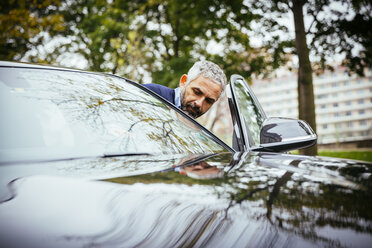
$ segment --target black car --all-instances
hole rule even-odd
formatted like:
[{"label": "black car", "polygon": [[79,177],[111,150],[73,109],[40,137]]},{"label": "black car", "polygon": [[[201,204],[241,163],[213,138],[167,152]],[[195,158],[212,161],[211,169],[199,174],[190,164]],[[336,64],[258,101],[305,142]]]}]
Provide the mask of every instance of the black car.
[{"label": "black car", "polygon": [[370,163],[338,159],[292,155],[284,152],[313,145],[316,141],[316,135],[304,121],[282,118],[267,118],[249,86],[241,76],[232,76],[226,92],[233,122],[232,145],[228,145],[179,109],[139,84],[114,75],[19,63],[0,62],[1,95],[0,204],[0,247],[311,247],[369,247],[372,242],[372,167]]}]

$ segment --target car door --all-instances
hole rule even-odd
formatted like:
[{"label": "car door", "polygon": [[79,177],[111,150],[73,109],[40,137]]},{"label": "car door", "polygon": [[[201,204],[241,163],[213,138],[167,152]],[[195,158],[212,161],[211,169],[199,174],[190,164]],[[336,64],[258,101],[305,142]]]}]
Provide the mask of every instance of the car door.
[{"label": "car door", "polygon": [[233,138],[232,145],[235,151],[259,151],[282,152],[309,147],[316,143],[317,137],[315,133],[310,126],[305,121],[280,117],[273,117],[267,118],[263,109],[248,84],[241,75],[233,75],[230,80],[230,83],[226,93],[227,93],[229,105],[232,117],[233,127]]},{"label": "car door", "polygon": [[260,144],[260,131],[263,123],[266,118],[266,115],[264,111],[253,92],[243,77],[239,75],[232,75],[230,79],[230,83],[227,89],[226,93],[228,97],[229,105],[231,112],[234,130],[233,137],[233,148],[237,151],[247,151]]}]

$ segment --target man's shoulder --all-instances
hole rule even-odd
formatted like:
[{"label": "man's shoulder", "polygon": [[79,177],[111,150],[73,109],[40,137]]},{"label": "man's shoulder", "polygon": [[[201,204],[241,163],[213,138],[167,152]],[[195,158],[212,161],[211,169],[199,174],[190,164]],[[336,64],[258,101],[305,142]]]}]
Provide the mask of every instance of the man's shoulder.
[{"label": "man's shoulder", "polygon": [[171,91],[175,90],[170,88],[169,88],[163,85],[157,84],[141,84],[147,88],[157,90]]},{"label": "man's shoulder", "polygon": [[157,84],[141,84],[145,87],[156,93],[174,104],[174,96],[175,94],[174,89],[169,88],[165,86]]}]

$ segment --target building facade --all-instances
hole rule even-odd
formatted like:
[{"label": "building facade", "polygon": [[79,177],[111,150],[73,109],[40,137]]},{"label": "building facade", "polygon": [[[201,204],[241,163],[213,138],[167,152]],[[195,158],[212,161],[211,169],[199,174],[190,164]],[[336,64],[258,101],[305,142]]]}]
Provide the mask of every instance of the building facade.
[{"label": "building facade", "polygon": [[[322,145],[343,144],[354,144],[357,146],[372,147],[372,72],[368,71],[364,77],[359,77],[355,75],[349,76],[343,67],[338,67],[332,72],[327,72],[319,76],[313,75],[314,94],[315,98],[318,144]],[[252,88],[263,107],[268,117],[275,116],[294,118],[298,118],[297,81],[297,75],[295,73],[269,80],[257,80],[253,81]]]}]

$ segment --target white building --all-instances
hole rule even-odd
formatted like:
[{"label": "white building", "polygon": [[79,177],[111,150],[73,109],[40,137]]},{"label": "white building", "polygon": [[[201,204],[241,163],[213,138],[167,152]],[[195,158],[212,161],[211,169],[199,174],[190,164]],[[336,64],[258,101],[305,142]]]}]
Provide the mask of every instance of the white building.
[{"label": "white building", "polygon": [[[372,146],[372,72],[368,72],[365,77],[361,78],[355,75],[349,76],[342,67],[337,67],[334,72],[327,72],[319,76],[313,75],[314,93],[315,97],[318,144],[331,144],[364,142],[364,146]],[[294,118],[298,118],[297,81],[297,75],[294,73],[289,75],[269,80],[257,80],[253,82],[252,88],[268,116],[277,116]]]}]

